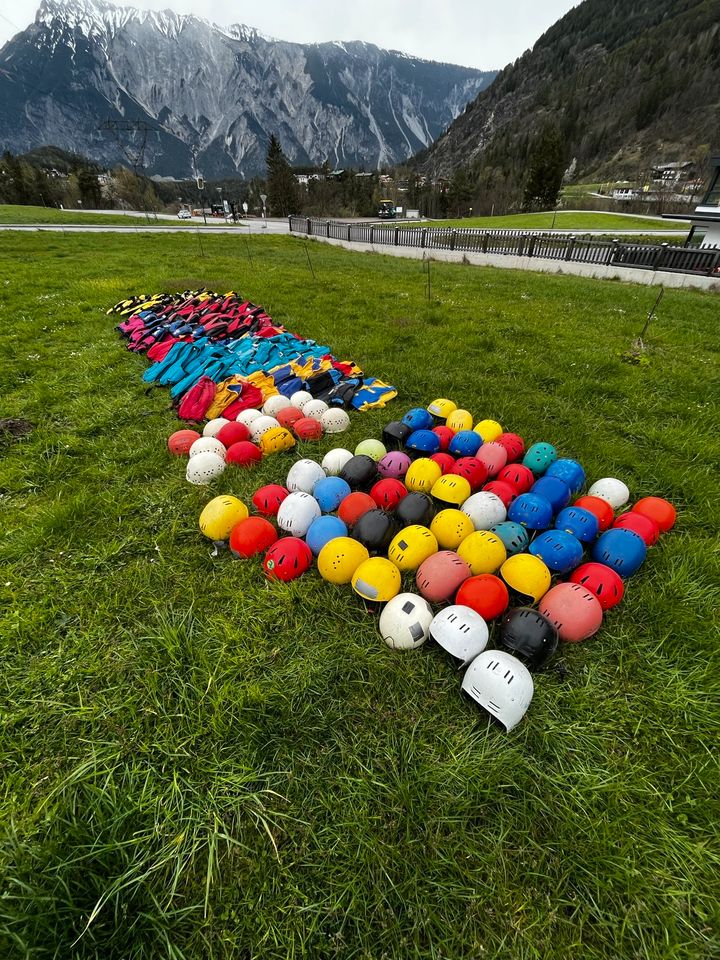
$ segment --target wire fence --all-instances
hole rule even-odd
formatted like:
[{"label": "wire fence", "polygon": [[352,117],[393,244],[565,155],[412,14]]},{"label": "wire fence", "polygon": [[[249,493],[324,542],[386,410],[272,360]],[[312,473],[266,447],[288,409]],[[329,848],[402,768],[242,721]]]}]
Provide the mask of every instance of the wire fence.
[{"label": "wire fence", "polygon": [[707,276],[720,275],[720,247],[691,248],[662,243],[654,245],[584,237],[565,233],[543,233],[514,230],[486,230],[475,228],[418,227],[364,223],[352,223],[307,217],[290,216],[289,223],[291,233],[382,246],[400,246],[431,250],[443,250],[507,255],[652,270],[658,270]]}]

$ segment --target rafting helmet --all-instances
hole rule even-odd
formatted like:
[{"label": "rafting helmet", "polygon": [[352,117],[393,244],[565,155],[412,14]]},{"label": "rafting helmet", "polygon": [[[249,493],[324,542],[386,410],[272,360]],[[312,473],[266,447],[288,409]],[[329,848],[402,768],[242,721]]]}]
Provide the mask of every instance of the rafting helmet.
[{"label": "rafting helmet", "polygon": [[624,592],[624,582],[618,573],[610,567],[602,563],[588,562],[576,568],[570,575],[569,580],[582,586],[595,595],[604,611],[611,609],[622,600]]},{"label": "rafting helmet", "polygon": [[512,521],[504,521],[491,527],[489,530],[501,539],[506,549],[508,557],[526,551],[529,544],[529,536],[527,530],[519,524]]},{"label": "rafting helmet", "polygon": [[312,565],[312,553],[309,547],[303,540],[296,537],[291,536],[279,539],[270,547],[264,559],[263,567],[268,577],[282,581],[288,582],[297,578],[309,570]]},{"label": "rafting helmet", "polygon": [[463,669],[487,647],[489,633],[487,624],[481,615],[471,608],[460,604],[455,604],[439,612],[432,620],[429,630],[430,637],[443,649],[459,662],[458,668]]},{"label": "rafting helmet", "polygon": [[214,541],[227,541],[234,526],[242,520],[248,517],[248,510],[244,503],[234,496],[223,495],[214,498],[206,504],[200,515],[199,522],[200,530],[205,536]]},{"label": "rafting helmet", "polygon": [[301,491],[308,494],[312,494],[315,484],[320,480],[325,479],[326,475],[324,469],[315,461],[307,458],[296,461],[291,467],[287,475],[286,482],[286,486],[290,493]]},{"label": "rafting helmet", "polygon": [[494,573],[500,568],[507,558],[507,552],[503,542],[497,535],[487,530],[480,530],[472,533],[464,539],[458,548],[457,553],[468,565],[473,576],[486,573]]},{"label": "rafting helmet", "polygon": [[337,475],[332,477],[323,477],[316,482],[312,490],[312,495],[318,503],[322,512],[326,514],[335,512],[344,499],[351,493],[349,485]]},{"label": "rafting helmet", "polygon": [[532,554],[522,553],[509,557],[500,568],[500,576],[509,588],[522,597],[529,597],[532,602],[536,602],[549,590],[551,582],[551,573],[544,561]]},{"label": "rafting helmet", "polygon": [[462,505],[461,510],[469,516],[476,530],[487,530],[492,526],[505,520],[507,515],[506,509],[499,497],[492,493],[480,491],[467,499]]},{"label": "rafting helmet", "polygon": [[453,597],[460,586],[471,574],[470,567],[454,551],[443,550],[433,554],[421,563],[416,572],[416,584],[422,596],[428,601],[435,603],[443,603]]},{"label": "rafting helmet", "polygon": [[353,590],[365,600],[375,603],[386,603],[399,593],[401,584],[400,570],[389,560],[381,557],[371,557],[359,565],[352,576],[351,582]]},{"label": "rafting helmet", "polygon": [[346,411],[338,407],[331,407],[320,415],[320,421],[326,434],[332,434],[344,432],[350,428],[350,418]]},{"label": "rafting helmet", "polygon": [[435,537],[428,528],[421,525],[417,524],[403,528],[392,540],[388,549],[388,558],[403,572],[414,570],[426,559],[438,550],[438,544]]},{"label": "rafting helmet", "polygon": [[277,512],[277,522],[280,529],[295,537],[304,537],[313,521],[321,515],[321,510],[316,500],[308,493],[299,490],[291,493],[288,497],[284,499]]},{"label": "rafting helmet", "polygon": [[565,642],[581,642],[596,633],[602,624],[603,614],[602,608],[596,596],[580,584],[573,582],[562,582],[550,589],[540,601],[539,610],[557,629],[560,639]]},{"label": "rafting helmet", "polygon": [[581,542],[572,534],[560,529],[551,529],[539,534],[529,546],[529,553],[543,560],[551,572],[559,574],[566,574],[580,564],[583,554],[583,547]]},{"label": "rafting helmet", "polygon": [[369,558],[369,554],[366,548],[356,540],[346,536],[333,538],[322,547],[318,556],[318,571],[321,577],[328,582],[338,585],[350,584],[353,575],[360,564]]},{"label": "rafting helmet", "polygon": [[547,469],[557,458],[557,452],[554,446],[546,442],[540,442],[532,445],[527,451],[522,461],[523,464],[531,469],[536,476],[543,474]]},{"label": "rafting helmet", "polygon": [[656,497],[645,497],[638,501],[632,508],[632,512],[641,514],[655,521],[658,525],[661,532],[666,532],[674,526],[677,515],[675,507],[668,501],[662,498]]},{"label": "rafting helmet", "polygon": [[594,482],[588,491],[588,495],[598,497],[607,501],[614,510],[622,508],[629,501],[630,495],[629,489],[624,482],[616,478],[607,477]]},{"label": "rafting helmet", "polygon": [[321,465],[324,471],[329,476],[338,476],[347,462],[351,459],[353,455],[350,451],[343,448],[334,448],[324,455]]},{"label": "rafting helmet", "polygon": [[634,574],[642,564],[647,552],[647,547],[641,536],[629,529],[610,529],[601,535],[592,548],[592,559],[598,562],[603,563],[615,570],[621,577],[626,578]]},{"label": "rafting helmet", "polygon": [[436,538],[441,549],[446,550],[457,550],[463,540],[474,532],[474,527],[469,517],[458,509],[444,509],[437,513],[430,524],[430,529]]},{"label": "rafting helmet", "polygon": [[379,619],[379,631],[384,641],[391,649],[402,650],[416,649],[426,641],[433,616],[433,611],[426,600],[412,593],[403,593],[395,596],[384,607]]},{"label": "rafting helmet", "polygon": [[324,515],[312,521],[304,538],[314,556],[318,556],[324,546],[332,540],[347,537],[347,526],[336,516]]},{"label": "rafting helmet", "polygon": [[412,463],[405,476],[405,484],[409,491],[429,494],[437,480],[439,480],[442,474],[442,469],[437,463],[427,458],[421,458],[416,460]]},{"label": "rafting helmet", "polygon": [[229,539],[229,549],[235,556],[246,559],[261,553],[265,553],[278,539],[278,534],[273,525],[266,518],[252,516],[242,520],[233,527]]},{"label": "rafting helmet", "polygon": [[518,724],[527,711],[533,697],[534,687],[532,676],[526,666],[507,652],[499,650],[485,650],[472,661],[463,678],[462,689],[509,732]]},{"label": "rafting helmet", "polygon": [[195,485],[204,485],[210,483],[213,479],[222,474],[226,466],[225,462],[222,458],[211,452],[204,452],[196,455],[189,459],[186,469],[186,477],[187,481]]},{"label": "rafting helmet", "polygon": [[500,645],[521,661],[531,670],[540,670],[547,664],[557,649],[559,638],[557,630],[547,617],[530,607],[518,607],[507,612],[500,625]]},{"label": "rafting helmet", "polygon": [[287,488],[277,484],[269,484],[258,489],[253,496],[252,502],[258,512],[265,516],[276,516],[280,506],[290,492]]},{"label": "rafting helmet", "polygon": [[377,471],[381,477],[402,480],[405,476],[412,462],[407,454],[400,451],[394,450],[385,454],[377,464]]}]

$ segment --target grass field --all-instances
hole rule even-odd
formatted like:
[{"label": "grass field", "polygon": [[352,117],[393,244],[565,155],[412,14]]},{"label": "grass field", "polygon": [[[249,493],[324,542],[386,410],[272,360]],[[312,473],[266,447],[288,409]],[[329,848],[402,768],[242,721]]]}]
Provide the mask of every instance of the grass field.
[{"label": "grass field", "polygon": [[[718,298],[701,292],[668,290],[649,329],[647,364],[631,365],[620,359],[641,327],[657,291],[613,282],[434,263],[430,302],[421,264],[280,238],[203,237],[179,236],[18,236],[0,249],[1,416],[30,420],[32,433],[2,440],[0,503],[5,534],[0,545],[0,767],[0,957],[40,960],[287,960],[408,960],[555,960],[707,960],[718,955],[720,875],[717,748],[719,567],[717,466],[720,461]],[[267,583],[257,564],[213,555],[196,527],[201,507],[223,490],[248,499],[261,482],[282,481],[293,456],[269,457],[256,472],[227,473],[210,488],[191,487],[164,443],[177,424],[165,391],[144,392],[145,359],[125,352],[104,309],[132,292],[202,285],[241,291],[295,331],[313,337],[400,387],[401,395],[387,410],[356,415],[339,445],[352,447],[413,405],[446,395],[534,441],[544,438],[583,462],[590,478],[616,474],[629,484],[634,498],[655,493],[670,498],[680,511],[677,527],[656,546],[595,639],[563,649],[555,667],[538,678],[530,714],[507,736],[459,696],[460,678],[437,648],[391,653],[351,591],[326,585],[314,572],[289,585]],[[297,452],[318,457],[338,442],[326,438]]]},{"label": "grass field", "polygon": [[[163,217],[156,217],[151,213],[146,216],[133,216],[120,214],[86,213],[75,210],[61,210],[51,207],[0,204],[0,224],[49,224],[53,225],[62,224],[136,226],[176,226],[191,227],[196,225],[186,220],[170,219]],[[225,220],[207,217],[207,225],[220,224],[225,225]]]},{"label": "grass field", "polygon": [[554,220],[554,229],[564,231],[601,229],[610,232],[614,230],[664,230],[686,233],[689,228],[689,224],[673,221],[660,221],[656,219],[638,216],[627,216],[609,212],[577,211],[559,211],[555,214],[548,212],[489,217],[470,217],[458,220],[444,220],[430,221],[416,226],[461,227],[471,227],[487,229],[516,229],[521,230],[532,229],[543,230],[551,228]]}]

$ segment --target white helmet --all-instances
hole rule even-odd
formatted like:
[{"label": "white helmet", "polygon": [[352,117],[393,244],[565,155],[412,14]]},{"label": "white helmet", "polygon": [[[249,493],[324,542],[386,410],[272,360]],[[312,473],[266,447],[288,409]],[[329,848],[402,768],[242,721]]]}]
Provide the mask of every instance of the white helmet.
[{"label": "white helmet", "polygon": [[494,717],[499,720],[508,732],[518,724],[526,712],[532,699],[534,688],[532,677],[527,667],[509,653],[497,650],[486,650],[473,660],[465,674],[462,683],[462,690]]},{"label": "white helmet", "polygon": [[188,462],[186,470],[186,479],[191,483],[197,485],[202,485],[210,483],[212,479],[222,474],[226,466],[224,459],[213,452],[201,452],[191,458]]},{"label": "white helmet", "polygon": [[303,405],[302,410],[305,417],[318,418],[329,409],[328,404],[322,400],[316,399],[312,399]]},{"label": "white helmet", "polygon": [[311,494],[314,487],[318,480],[324,479],[327,476],[324,470],[316,461],[309,459],[302,459],[293,464],[287,475],[286,484],[287,489],[293,492],[299,491]]},{"label": "white helmet", "polygon": [[470,607],[458,604],[450,606],[439,612],[433,619],[430,625],[430,636],[447,652],[461,661],[459,670],[465,667],[484,650],[488,643],[489,633],[487,624],[483,617]]},{"label": "white helmet", "polygon": [[249,429],[252,440],[257,443],[266,432],[272,428],[280,426],[279,422],[273,417],[266,415],[262,415],[251,422]]},{"label": "white helmet", "polygon": [[236,416],[236,422],[239,422],[250,428],[251,423],[262,415],[261,410],[250,408],[242,411]]},{"label": "white helmet", "polygon": [[625,483],[618,479],[607,477],[597,481],[589,488],[588,495],[599,497],[609,503],[614,509],[618,509],[622,507],[629,501],[630,495],[629,489]]},{"label": "white helmet", "polygon": [[320,420],[325,432],[329,434],[343,432],[350,428],[350,419],[346,411],[338,407],[332,407],[321,413]]},{"label": "white helmet", "polygon": [[295,537],[304,537],[313,521],[321,516],[321,509],[317,502],[310,494],[301,491],[297,491],[292,493],[283,500],[278,511],[277,522],[280,529]]},{"label": "white helmet", "polygon": [[226,448],[221,442],[213,437],[201,437],[194,441],[189,450],[189,457],[193,458],[198,455],[204,453],[212,453],[224,460],[226,453]]},{"label": "white helmet", "polygon": [[215,437],[220,430],[231,421],[223,417],[219,417],[210,420],[206,423],[203,429],[203,437]]},{"label": "white helmet", "polygon": [[322,468],[328,476],[337,476],[341,471],[347,462],[351,459],[353,455],[349,450],[342,448],[334,448],[327,453],[322,461]]},{"label": "white helmet", "polygon": [[293,393],[290,398],[291,405],[301,410],[304,410],[304,405],[313,399],[312,394],[306,391],[301,390]]},{"label": "white helmet", "polygon": [[282,394],[275,394],[266,400],[262,408],[263,414],[275,417],[280,410],[292,406],[290,399]]},{"label": "white helmet", "polygon": [[433,616],[432,610],[428,602],[418,595],[410,593],[401,593],[390,600],[384,607],[379,620],[379,628],[382,638],[389,647],[400,650],[414,649],[420,646],[426,641]]},{"label": "white helmet", "polygon": [[502,501],[496,494],[486,491],[480,491],[467,499],[460,508],[471,520],[476,530],[488,530],[494,525],[505,521],[507,514],[506,508]]}]

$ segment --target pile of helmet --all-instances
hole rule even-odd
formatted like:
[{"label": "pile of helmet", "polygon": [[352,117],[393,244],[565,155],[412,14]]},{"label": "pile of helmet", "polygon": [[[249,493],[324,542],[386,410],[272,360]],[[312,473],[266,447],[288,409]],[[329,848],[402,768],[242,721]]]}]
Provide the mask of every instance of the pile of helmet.
[{"label": "pile of helmet", "polygon": [[279,394],[268,398],[261,410],[249,409],[241,411],[233,421],[223,417],[213,418],[204,426],[202,436],[198,431],[187,429],[176,431],[168,438],[168,449],[174,456],[187,456],[186,480],[197,485],[207,484],[222,473],[227,465],[248,467],[257,464],[265,455],[292,450],[297,440],[317,441],[326,433],[341,433],[350,427],[350,418],[344,409],[331,407],[304,391],[297,391],[289,398]]},{"label": "pile of helmet", "polygon": [[[231,551],[242,558],[262,554],[266,575],[286,582],[305,574],[316,560],[320,576],[332,584],[348,584],[372,608],[385,604],[378,623],[384,640],[393,649],[415,649],[431,638],[467,668],[461,688],[510,730],[528,709],[533,691],[532,671],[545,667],[561,642],[580,642],[599,630],[604,616],[623,596],[623,581],[639,569],[648,548],[675,522],[675,510],[667,501],[649,496],[616,518],[614,513],[629,501],[629,489],[620,479],[603,478],[570,505],[585,483],[585,471],[577,461],[559,457],[551,443],[535,443],[526,450],[522,437],[506,432],[494,421],[485,420],[474,427],[469,412],[452,409],[441,426],[432,425],[450,403],[443,400],[411,411],[383,431],[383,441],[365,440],[354,450],[332,449],[320,463],[305,458],[292,465],[284,484],[261,487],[252,498],[259,517],[244,516],[233,526],[203,531],[213,539],[228,539]],[[489,623],[498,620],[497,650],[485,650],[490,637]],[[416,434],[424,432],[436,437],[445,448],[431,451],[432,441]],[[413,592],[401,592],[403,575],[414,580]],[[450,604],[434,617],[431,604]],[[552,578],[570,577],[552,587]],[[590,549],[590,561],[583,563],[585,549]]]}]

